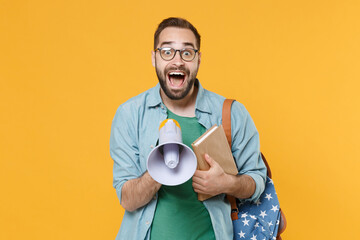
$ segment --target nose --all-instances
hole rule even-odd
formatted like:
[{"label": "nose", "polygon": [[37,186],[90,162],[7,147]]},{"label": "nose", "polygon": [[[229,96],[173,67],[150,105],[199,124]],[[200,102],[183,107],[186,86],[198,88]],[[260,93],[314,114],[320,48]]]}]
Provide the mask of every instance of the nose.
[{"label": "nose", "polygon": [[180,50],[176,50],[175,55],[173,59],[173,64],[177,66],[181,66],[184,65],[184,62],[180,55]]}]

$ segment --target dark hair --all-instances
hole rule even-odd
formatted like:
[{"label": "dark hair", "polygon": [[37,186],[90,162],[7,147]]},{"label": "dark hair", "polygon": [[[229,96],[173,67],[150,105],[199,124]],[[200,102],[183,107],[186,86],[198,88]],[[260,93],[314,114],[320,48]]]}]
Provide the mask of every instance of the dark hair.
[{"label": "dark hair", "polygon": [[155,31],[154,38],[154,49],[156,48],[159,42],[159,36],[162,31],[166,28],[169,27],[173,27],[189,29],[193,32],[196,38],[196,43],[199,51],[200,49],[200,35],[197,30],[190,22],[185,19],[181,18],[177,18],[171,17],[170,18],[164,19],[158,26],[157,30]]}]

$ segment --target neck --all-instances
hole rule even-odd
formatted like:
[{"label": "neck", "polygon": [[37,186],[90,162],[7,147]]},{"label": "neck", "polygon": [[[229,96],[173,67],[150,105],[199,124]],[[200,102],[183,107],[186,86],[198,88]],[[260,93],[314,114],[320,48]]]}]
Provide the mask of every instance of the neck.
[{"label": "neck", "polygon": [[168,98],[161,88],[160,90],[160,94],[163,101],[163,102],[170,111],[177,115],[185,117],[195,117],[195,107],[196,99],[198,91],[198,87],[194,85],[194,86],[187,95],[183,99],[175,100]]}]

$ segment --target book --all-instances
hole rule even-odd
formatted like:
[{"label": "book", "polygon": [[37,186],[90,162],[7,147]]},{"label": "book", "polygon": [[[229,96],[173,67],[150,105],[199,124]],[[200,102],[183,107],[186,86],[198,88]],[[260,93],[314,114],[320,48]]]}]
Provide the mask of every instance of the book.
[{"label": "book", "polygon": [[[192,147],[197,159],[198,165],[198,170],[208,170],[210,167],[205,159],[205,154],[207,154],[212,158],[223,168],[224,172],[228,174],[237,175],[238,171],[229,145],[222,125],[218,126],[214,125],[196,140],[192,143]],[[202,194],[198,194],[198,200],[203,201],[213,196],[210,195]]]}]

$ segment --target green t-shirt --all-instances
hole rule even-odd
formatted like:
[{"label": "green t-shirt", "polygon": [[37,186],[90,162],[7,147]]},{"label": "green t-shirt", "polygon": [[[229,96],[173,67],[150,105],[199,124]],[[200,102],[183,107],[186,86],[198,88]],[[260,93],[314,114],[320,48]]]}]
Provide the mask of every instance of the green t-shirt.
[{"label": "green t-shirt", "polygon": [[[215,237],[209,213],[202,202],[197,200],[197,196],[192,187],[192,178],[179,186],[167,186],[163,185],[158,192],[158,201],[151,229],[151,240],[215,240]],[[175,119],[180,125],[182,133],[182,139],[184,144],[190,147],[192,142],[194,141],[206,131],[205,127],[198,123],[196,117],[191,118],[178,116],[168,110],[168,118]]]}]

